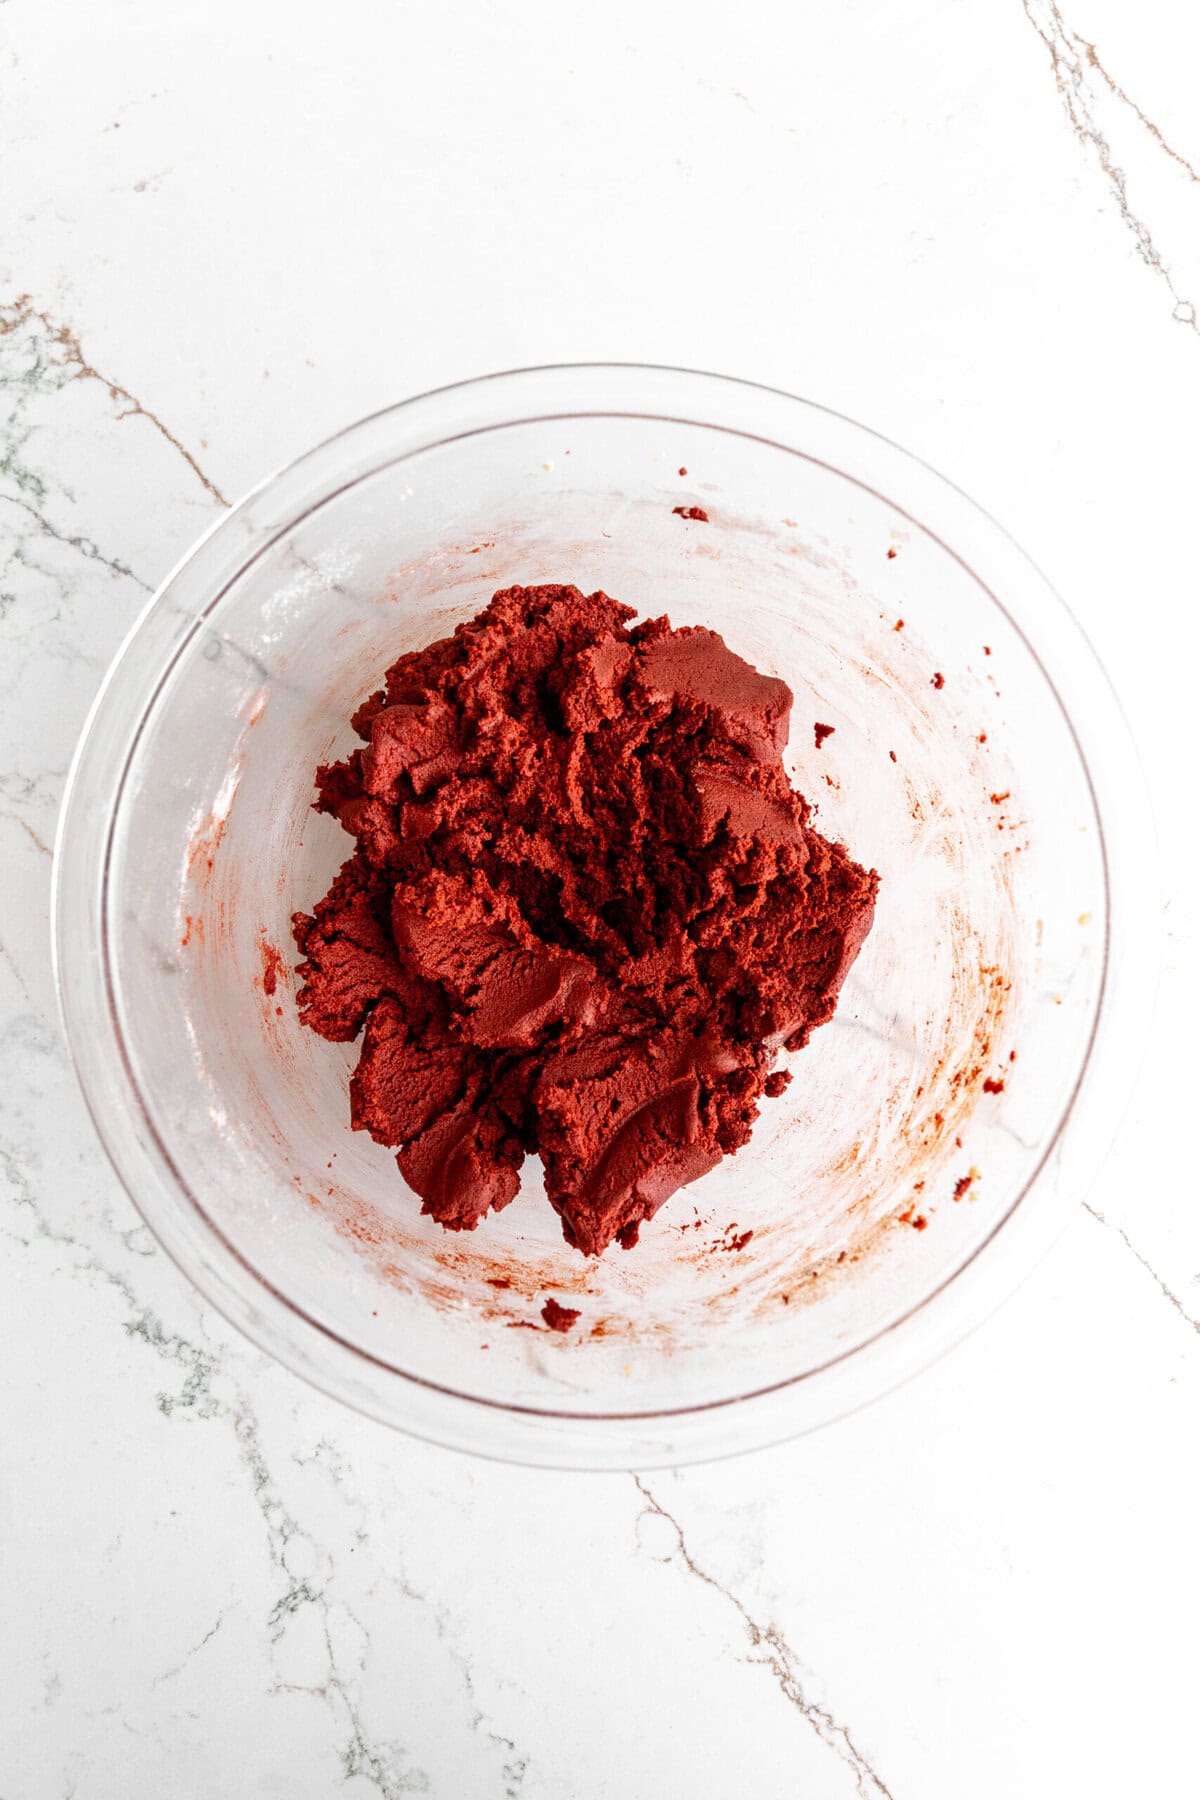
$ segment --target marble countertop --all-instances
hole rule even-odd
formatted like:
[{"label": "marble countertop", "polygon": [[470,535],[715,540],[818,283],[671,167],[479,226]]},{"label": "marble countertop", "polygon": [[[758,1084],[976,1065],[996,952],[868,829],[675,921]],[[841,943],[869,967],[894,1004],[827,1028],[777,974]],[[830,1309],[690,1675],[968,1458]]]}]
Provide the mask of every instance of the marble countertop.
[{"label": "marble countertop", "polygon": [[[54,7],[1,3],[0,812],[4,901],[0,911],[0,1795],[5,1800],[430,1794],[441,1800],[647,1800],[662,1793],[814,1800],[993,1800],[1179,1793],[1195,1769],[1200,1213],[1191,1141],[1198,962],[1195,881],[1196,418],[1200,417],[1200,25],[1169,0],[1017,0],[794,8],[613,2],[603,9],[291,3]],[[231,497],[332,429],[403,394],[495,367],[600,355],[716,367],[804,393],[871,423],[948,473],[1009,526],[1078,612],[1112,673],[1142,749],[1162,839],[1164,976],[1154,1037],[1123,1129],[1088,1202],[1014,1300],[933,1371],[863,1414],[782,1450],[674,1474],[580,1477],[493,1466],[405,1440],[312,1393],[226,1328],[158,1252],[100,1154],[60,1044],[45,925],[55,816],[73,743],[109,656],[156,583]]]}]

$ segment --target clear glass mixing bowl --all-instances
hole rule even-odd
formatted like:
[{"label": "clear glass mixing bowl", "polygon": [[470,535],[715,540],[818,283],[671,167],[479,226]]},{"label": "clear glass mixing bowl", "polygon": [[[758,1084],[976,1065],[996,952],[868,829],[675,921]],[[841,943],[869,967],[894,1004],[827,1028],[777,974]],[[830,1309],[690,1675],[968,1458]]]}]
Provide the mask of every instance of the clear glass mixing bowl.
[{"label": "clear glass mixing bowl", "polygon": [[[99,1135],[148,1225],[201,1291],[249,1337],[325,1390],[377,1417],[446,1444],[535,1463],[632,1468],[726,1453],[807,1429],[880,1393],[943,1350],[1016,1282],[1076,1200],[1116,1123],[1150,991],[1135,873],[1120,846],[1145,840],[1137,767],[1116,703],[1079,630],[1036,570],[992,521],[928,468],[847,419],[781,393],[709,375],[647,367],[589,365],[514,372],[429,393],[358,423],[266,482],[208,532],[163,585],[115,660],[80,743],[61,820],[56,879],[56,957],[66,1030]],[[587,1262],[563,1243],[531,1160],[518,1201],[472,1235],[449,1235],[421,1215],[389,1152],[349,1129],[347,1079],[357,1053],[300,1029],[294,1007],[289,917],[321,896],[351,841],[310,809],[314,767],[352,747],[348,718],[398,654],[447,633],[504,585],[545,581],[602,589],[646,613],[709,626],[796,693],[788,766],[822,826],[882,875],[876,925],[844,988],[838,1016],[790,1061],[793,1084],[764,1110],[750,1146],[668,1202],[634,1251]],[[582,1314],[568,1335],[541,1327],[548,1294]],[[813,723],[836,727],[818,751]]]}]

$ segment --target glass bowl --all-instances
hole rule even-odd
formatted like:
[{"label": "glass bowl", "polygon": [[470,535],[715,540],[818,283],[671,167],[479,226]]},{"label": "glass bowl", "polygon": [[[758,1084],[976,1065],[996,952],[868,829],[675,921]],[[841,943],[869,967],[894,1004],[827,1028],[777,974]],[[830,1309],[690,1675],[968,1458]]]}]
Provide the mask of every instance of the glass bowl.
[{"label": "glass bowl", "polygon": [[[260,1346],[328,1392],[381,1419],[444,1444],[536,1464],[636,1468],[724,1454],[800,1432],[869,1400],[941,1352],[1011,1288],[1064,1219],[1103,1152],[1129,1084],[1152,983],[1136,873],[1112,846],[1145,839],[1145,805],[1122,716],[1082,634],[1044,580],[998,526],[931,470],[863,427],[786,394],[710,375],[652,367],[589,365],[513,372],[434,391],[357,423],[264,483],[205,535],[151,601],[110,671],[77,750],[60,827],[56,873],[56,963],[66,1030],[88,1104],[112,1162],[158,1240],[210,1301]],[[349,717],[400,653],[447,634],[506,584],[571,582],[683,624],[704,623],[795,692],[788,772],[818,809],[817,824],[881,874],[877,919],[831,1022],[786,1063],[795,1077],[783,1098],[765,1102],[751,1144],[667,1203],[633,1250],[587,1261],[563,1242],[531,1158],[516,1202],[472,1234],[448,1234],[422,1215],[390,1152],[350,1129],[347,1085],[358,1047],[329,1045],[297,1024],[289,918],[319,899],[352,842],[311,807],[314,768],[353,746]],[[581,1314],[567,1334],[542,1326],[548,1295]],[[818,749],[813,723],[836,728]]]}]

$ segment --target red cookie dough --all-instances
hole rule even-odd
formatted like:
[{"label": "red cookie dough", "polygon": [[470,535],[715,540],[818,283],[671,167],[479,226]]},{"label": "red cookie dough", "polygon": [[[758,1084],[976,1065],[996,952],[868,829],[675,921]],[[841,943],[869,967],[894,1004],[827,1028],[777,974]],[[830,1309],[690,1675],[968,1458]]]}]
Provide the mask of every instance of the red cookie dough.
[{"label": "red cookie dough", "polygon": [[351,1088],[351,1123],[390,1147],[426,1211],[449,1229],[470,1229],[516,1195],[524,1156],[537,1153],[567,1241],[589,1255],[636,1242],[640,1226],[682,1185],[696,1179],[748,1141],[761,1094],[781,1091],[771,1066],[779,1046],[796,1049],[833,1013],[840,986],[871,925],[878,880],[810,826],[808,804],[790,787],[779,757],[787,741],[791,690],[734,655],[715,632],[654,619],[632,626],[633,608],[568,586],[506,589],[451,637],[400,658],[352,721],[366,747],[317,772],[318,809],[335,815],[358,846],[313,915],[296,915],[302,1021],[335,1042],[364,1037]]},{"label": "red cookie dough", "polygon": [[580,1310],[562,1306],[554,1297],[547,1297],[541,1315],[549,1329],[564,1333],[571,1330],[580,1317]]}]

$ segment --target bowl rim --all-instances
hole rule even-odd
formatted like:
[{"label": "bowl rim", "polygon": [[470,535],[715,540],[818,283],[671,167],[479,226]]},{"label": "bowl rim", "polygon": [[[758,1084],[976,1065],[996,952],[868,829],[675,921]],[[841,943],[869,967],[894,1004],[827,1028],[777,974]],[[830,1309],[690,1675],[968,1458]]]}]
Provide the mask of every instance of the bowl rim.
[{"label": "bowl rim", "polygon": [[[68,774],[56,835],[51,912],[52,960],[64,1036],[93,1124],[117,1175],[160,1246],[229,1323],[318,1387],[369,1414],[433,1440],[511,1459],[570,1466],[642,1467],[756,1447],[843,1415],[894,1387],[958,1341],[1003,1299],[1074,1211],[1075,1202],[1044,1207],[1039,1229],[1020,1232],[1024,1251],[997,1280],[995,1245],[1009,1242],[1033,1189],[1041,1187],[1093,1077],[1099,1048],[1139,1040],[1144,1043],[1155,979],[1145,956],[1154,934],[1130,929],[1130,894],[1117,907],[1109,838],[1118,835],[1113,814],[1149,813],[1135,749],[1119,701],[1084,631],[1039,569],[991,515],[923,460],[840,412],[766,384],[650,362],[539,364],[448,383],[379,409],[337,431],[260,481],[204,532],[161,582],[126,635],[89,710]],[[112,979],[108,931],[112,845],[132,758],[161,684],[238,575],[299,520],[372,472],[482,431],[599,413],[731,431],[821,465],[883,502],[957,561],[1014,629],[1041,673],[1076,746],[1098,835],[1105,909],[1102,970],[1091,1026],[1070,1093],[1037,1163],[982,1239],[943,1278],[862,1341],[793,1376],[744,1392],[676,1407],[597,1412],[495,1399],[412,1373],[355,1343],[288,1297],[232,1243],[196,1197],[161,1137],[125,1044]],[[803,447],[803,422],[824,427],[947,505],[954,523],[982,532],[1048,608],[1059,636],[1078,659],[1070,674],[1088,701],[1084,730],[1026,627],[967,557],[891,492]],[[204,596],[150,684],[131,687],[138,709],[133,729],[101,739],[123,680],[180,586],[191,581]],[[773,1403],[853,1366],[878,1365],[878,1348],[906,1334],[922,1341],[836,1404],[783,1415]],[[402,420],[415,423],[407,446],[331,482],[324,471],[349,450]],[[80,830],[90,767],[106,754],[124,759],[107,795],[104,835]],[[435,1410],[441,1403],[523,1424],[515,1451],[504,1439],[480,1444],[464,1418],[442,1421]],[[191,1254],[165,1211],[149,1200],[146,1178],[156,1174],[169,1206],[183,1200],[216,1262]],[[766,405],[796,426],[794,443],[712,417],[723,400],[729,413]],[[258,529],[254,508],[315,475],[311,506]],[[1128,780],[1097,794],[1094,755],[1105,738],[1119,742]],[[678,392],[684,411],[602,403],[642,381],[659,397]],[[367,1383],[333,1380],[316,1355],[330,1349],[368,1370]],[[374,1369],[396,1396],[419,1389],[434,1405],[384,1404],[369,1370]],[[553,410],[520,408],[521,391],[561,388],[563,401]],[[697,1425],[707,1414],[728,1419],[739,1412],[758,1422],[731,1435]],[[973,1304],[946,1309],[930,1332],[930,1309],[952,1291],[961,1303],[974,1287]],[[319,1343],[295,1343],[269,1314],[274,1308]],[[1110,1102],[1104,1109],[1105,1145],[1091,1147],[1098,1162],[1124,1107]],[[98,1025],[112,1052],[100,1072],[91,1053]],[[132,1103],[143,1129],[131,1134],[121,1103]],[[1138,1058],[1127,1059],[1121,1099],[1127,1100]],[[554,1445],[562,1427],[578,1427],[579,1443]],[[592,384],[594,404],[578,405],[579,390]],[[423,416],[435,427],[440,407],[450,415],[430,437]],[[515,394],[517,407],[487,402]],[[87,956],[71,961],[86,938]]]}]

